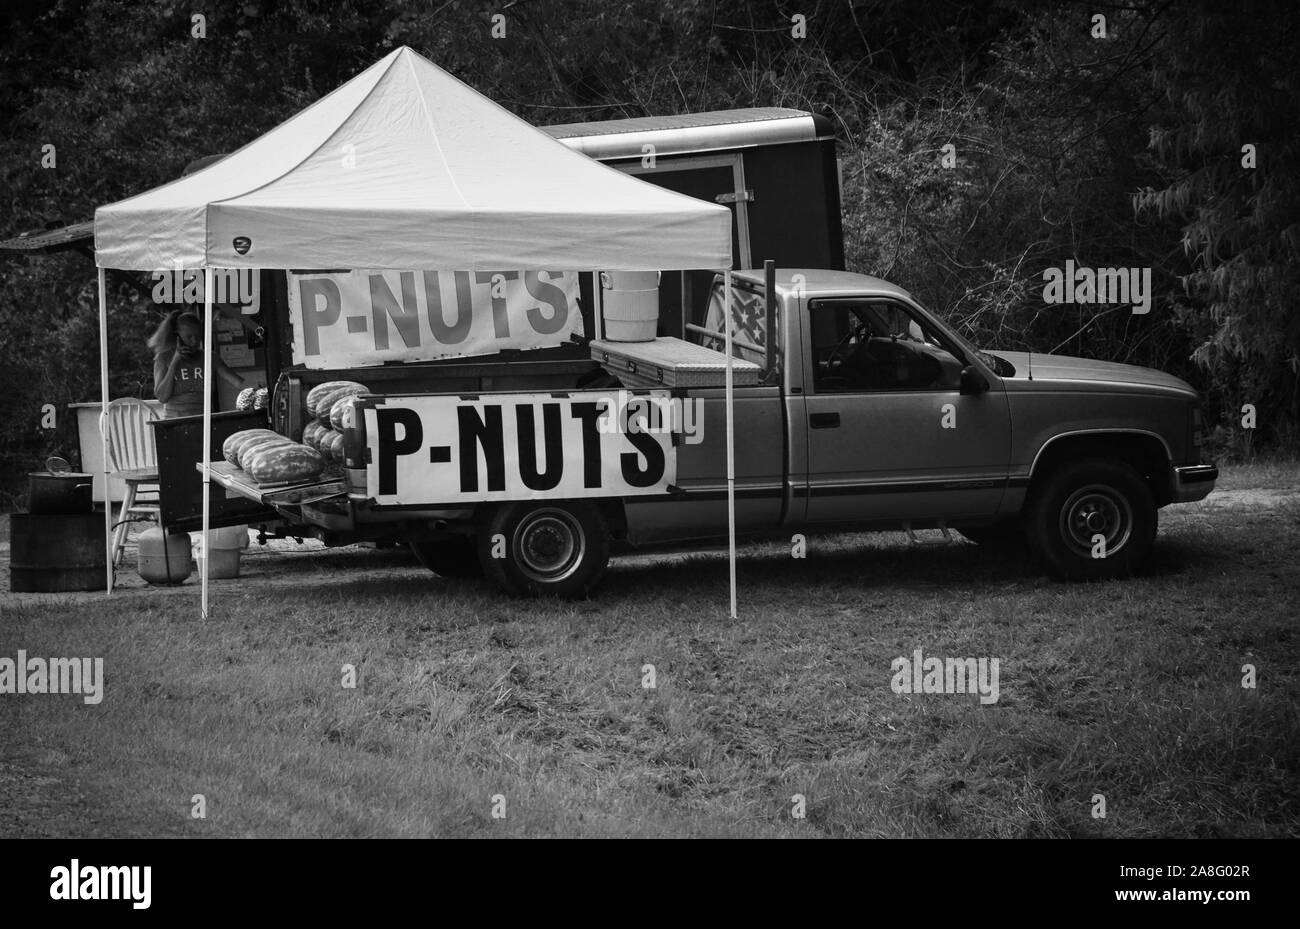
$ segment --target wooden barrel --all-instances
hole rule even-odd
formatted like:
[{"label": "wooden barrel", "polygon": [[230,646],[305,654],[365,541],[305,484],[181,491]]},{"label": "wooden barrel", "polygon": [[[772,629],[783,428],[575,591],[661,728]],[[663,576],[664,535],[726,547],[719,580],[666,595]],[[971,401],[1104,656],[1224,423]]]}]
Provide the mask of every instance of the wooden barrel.
[{"label": "wooden barrel", "polygon": [[102,512],[70,515],[14,514],[10,516],[10,589],[14,592],[56,592],[106,589],[106,567],[105,524]]}]

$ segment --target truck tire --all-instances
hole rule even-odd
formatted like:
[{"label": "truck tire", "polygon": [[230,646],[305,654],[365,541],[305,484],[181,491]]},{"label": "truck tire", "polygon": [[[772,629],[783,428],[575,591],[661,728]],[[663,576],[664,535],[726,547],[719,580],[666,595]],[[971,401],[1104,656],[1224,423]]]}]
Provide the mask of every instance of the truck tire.
[{"label": "truck tire", "polygon": [[478,557],[486,576],[515,596],[551,595],[569,599],[584,598],[604,573],[609,560],[609,531],[605,518],[596,506],[586,501],[537,501],[504,504],[495,510],[477,540]]},{"label": "truck tire", "polygon": [[483,576],[483,571],[476,549],[473,538],[466,536],[459,536],[449,539],[410,541],[408,544],[419,563],[432,572],[444,578],[470,578]]},{"label": "truck tire", "polygon": [[[1025,522],[1027,537],[1034,555],[1052,575],[1069,580],[1089,580],[1130,576],[1142,566],[1155,540],[1159,514],[1148,485],[1132,467],[1118,459],[1094,458],[1064,464],[1030,493]],[[1099,534],[1105,539],[1104,549],[1094,547],[1093,538]]]}]

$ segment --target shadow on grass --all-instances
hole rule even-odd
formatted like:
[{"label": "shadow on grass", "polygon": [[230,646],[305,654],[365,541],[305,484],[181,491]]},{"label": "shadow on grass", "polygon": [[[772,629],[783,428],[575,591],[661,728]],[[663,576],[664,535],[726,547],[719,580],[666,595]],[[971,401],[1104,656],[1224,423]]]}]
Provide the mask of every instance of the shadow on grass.
[{"label": "shadow on grass", "polygon": [[[1088,586],[1053,580],[1036,567],[1027,554],[986,548],[967,543],[923,547],[859,537],[839,537],[811,545],[807,559],[793,559],[783,546],[749,545],[737,554],[737,583],[744,598],[772,605],[794,598],[799,600],[894,591],[950,590],[962,598],[1055,587],[1064,591]],[[588,600],[567,603],[546,597],[536,601],[511,598],[483,579],[444,579],[415,566],[410,574],[386,578],[380,588],[371,577],[329,582],[330,598],[370,600],[377,596],[415,600],[435,598],[442,603],[458,603],[464,611],[491,622],[513,621],[534,612],[574,610],[578,612],[660,602],[664,596],[725,605],[727,597],[727,559],[725,551],[616,558]],[[1222,540],[1179,537],[1158,540],[1147,570],[1137,580],[1200,576],[1211,567],[1223,568]],[[367,567],[383,567],[372,558],[357,561]],[[392,567],[411,567],[394,557]]]},{"label": "shadow on grass", "polygon": [[[862,593],[900,588],[961,590],[963,596],[1055,585],[1064,590],[1088,584],[1055,581],[1034,563],[1027,552],[1002,550],[965,543],[930,546],[883,543],[859,538],[810,552],[806,559],[794,559],[780,547],[752,548],[737,554],[737,585],[750,595],[787,594],[798,591],[814,594],[820,589]],[[615,562],[593,599],[634,599],[661,595],[666,591],[726,589],[727,561],[725,552],[682,556],[656,563]],[[1211,565],[1221,565],[1221,540],[1157,539],[1148,567],[1139,577],[1158,578],[1198,575]]]}]

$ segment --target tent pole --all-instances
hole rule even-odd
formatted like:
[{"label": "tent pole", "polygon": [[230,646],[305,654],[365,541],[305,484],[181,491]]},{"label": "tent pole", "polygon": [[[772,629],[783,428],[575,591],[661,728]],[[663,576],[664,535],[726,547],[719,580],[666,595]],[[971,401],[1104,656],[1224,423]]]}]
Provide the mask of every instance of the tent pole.
[{"label": "tent pole", "polygon": [[596,339],[601,340],[605,338],[603,314],[603,290],[600,272],[592,271],[593,301],[594,308],[593,327]]},{"label": "tent pole", "polygon": [[202,438],[202,548],[203,556],[201,568],[201,619],[206,620],[209,615],[209,568],[211,556],[209,545],[210,501],[210,457],[212,406],[212,337],[213,289],[212,268],[204,263],[204,377],[203,394],[204,400]]},{"label": "tent pole", "polygon": [[732,338],[732,272],[728,267],[725,272],[724,316],[725,349],[727,358],[725,376],[726,410],[726,447],[729,566],[730,618],[737,619],[736,551],[734,432],[734,404]]},{"label": "tent pole", "polygon": [[99,422],[105,503],[106,592],[111,595],[113,588],[114,573],[113,562],[113,534],[112,503],[109,479],[107,420],[109,400],[107,320],[106,269],[100,266],[97,270],[100,347],[101,407]]}]

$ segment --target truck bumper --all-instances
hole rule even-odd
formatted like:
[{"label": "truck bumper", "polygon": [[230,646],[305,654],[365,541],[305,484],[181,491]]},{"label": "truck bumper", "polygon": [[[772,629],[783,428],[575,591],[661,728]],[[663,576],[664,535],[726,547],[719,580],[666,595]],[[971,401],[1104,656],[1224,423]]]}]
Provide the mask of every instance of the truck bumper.
[{"label": "truck bumper", "polygon": [[1219,472],[1215,465],[1198,464],[1198,465],[1179,467],[1174,468],[1171,480],[1171,502],[1176,503],[1199,501],[1205,499],[1214,488]]}]

